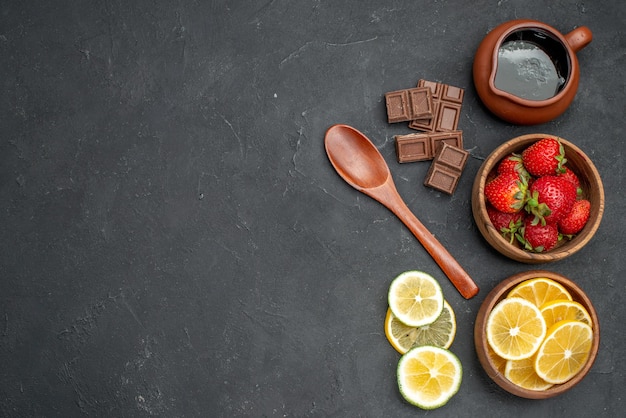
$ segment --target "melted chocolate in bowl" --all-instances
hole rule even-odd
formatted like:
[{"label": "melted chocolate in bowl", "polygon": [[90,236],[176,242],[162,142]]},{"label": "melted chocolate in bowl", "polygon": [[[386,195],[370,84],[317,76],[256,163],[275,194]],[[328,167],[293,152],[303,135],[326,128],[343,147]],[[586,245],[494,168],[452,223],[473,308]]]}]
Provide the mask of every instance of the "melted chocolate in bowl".
[{"label": "melted chocolate in bowl", "polygon": [[497,67],[494,82],[495,87],[503,91],[524,99],[539,101],[549,99],[557,95],[564,88],[570,73],[570,61],[567,50],[560,40],[547,32],[539,29],[520,29],[507,36],[499,47]]}]

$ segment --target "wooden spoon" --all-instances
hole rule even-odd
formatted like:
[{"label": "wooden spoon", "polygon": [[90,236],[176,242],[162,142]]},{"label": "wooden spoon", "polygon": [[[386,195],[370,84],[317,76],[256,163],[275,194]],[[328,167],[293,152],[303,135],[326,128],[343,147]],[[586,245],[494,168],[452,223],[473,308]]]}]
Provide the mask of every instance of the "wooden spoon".
[{"label": "wooden spoon", "polygon": [[469,275],[441,244],[412,213],[400,196],[393,181],[389,168],[379,151],[366,136],[356,129],[346,125],[333,125],[327,131],[325,137],[325,148],[331,163],[340,176],[351,186],[378,201],[394,213],[410,230],[428,252],[464,298],[469,299],[476,295],[479,289]]}]

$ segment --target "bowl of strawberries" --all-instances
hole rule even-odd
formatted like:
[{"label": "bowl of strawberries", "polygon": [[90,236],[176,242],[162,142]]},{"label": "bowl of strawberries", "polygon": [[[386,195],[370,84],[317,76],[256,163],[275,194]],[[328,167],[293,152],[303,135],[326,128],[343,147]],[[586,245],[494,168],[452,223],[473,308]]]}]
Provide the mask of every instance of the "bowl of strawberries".
[{"label": "bowl of strawberries", "polygon": [[478,228],[489,244],[502,254],[517,261],[533,264],[560,260],[573,254],[589,242],[599,227],[604,210],[604,191],[600,175],[592,162],[582,150],[565,139],[550,135],[538,133],[516,137],[497,147],[484,161],[476,176],[472,191],[472,212]]}]

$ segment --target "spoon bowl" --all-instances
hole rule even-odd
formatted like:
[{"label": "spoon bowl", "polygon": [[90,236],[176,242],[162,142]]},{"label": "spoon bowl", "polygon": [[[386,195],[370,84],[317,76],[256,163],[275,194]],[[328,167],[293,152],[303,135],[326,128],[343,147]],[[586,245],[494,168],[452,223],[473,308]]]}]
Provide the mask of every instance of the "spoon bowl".
[{"label": "spoon bowl", "polygon": [[[337,129],[326,137],[325,145],[328,156],[332,164],[340,176],[353,187],[358,190],[378,187],[385,183],[391,175],[387,164],[379,164],[382,157],[377,149],[371,141],[363,141],[362,134],[355,130],[351,129],[341,129],[341,135],[333,134],[336,133]],[[359,154],[354,152],[355,148],[359,150]]]},{"label": "spoon bowl", "polygon": [[412,213],[400,196],[396,188],[388,166],[383,157],[371,141],[362,133],[354,128],[347,125],[333,125],[327,131],[325,137],[325,149],[331,163],[339,175],[354,188],[373,198],[393,212],[409,229],[432,257],[464,298],[468,299],[478,294],[478,288],[469,275],[443,246]]}]

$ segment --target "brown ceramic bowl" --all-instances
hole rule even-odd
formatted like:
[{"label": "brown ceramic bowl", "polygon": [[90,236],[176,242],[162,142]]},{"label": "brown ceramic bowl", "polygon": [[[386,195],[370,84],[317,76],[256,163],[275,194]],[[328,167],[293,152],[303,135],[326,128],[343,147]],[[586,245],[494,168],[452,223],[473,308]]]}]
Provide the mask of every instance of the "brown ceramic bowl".
[{"label": "brown ceramic bowl", "polygon": [[[474,337],[475,347],[479,361],[487,374],[496,384],[506,391],[517,396],[530,399],[545,399],[559,395],[569,390],[581,381],[591,369],[598,352],[600,337],[600,326],[597,314],[590,300],[583,290],[569,279],[559,274],[543,270],[533,270],[514,275],[501,282],[487,295],[478,312],[474,329]],[[570,293],[573,299],[583,305],[592,319],[593,341],[590,354],[587,362],[579,373],[570,380],[562,384],[555,385],[546,390],[540,391],[535,391],[522,388],[509,381],[498,367],[497,361],[490,354],[486,334],[486,325],[489,314],[496,304],[504,298],[513,287],[522,282],[537,277],[545,277],[556,281],[563,285]]]},{"label": "brown ceramic bowl", "polygon": [[566,165],[577,174],[580,180],[584,198],[588,199],[591,204],[591,211],[589,219],[583,230],[570,240],[564,239],[551,250],[541,253],[535,253],[524,250],[516,242],[512,244],[499,233],[492,224],[487,213],[487,205],[484,193],[485,184],[493,176],[499,162],[512,152],[520,153],[534,142],[546,137],[556,137],[552,135],[538,133],[520,136],[507,141],[495,149],[484,161],[478,172],[473,185],[472,194],[472,210],[475,221],[480,232],[490,245],[502,254],[516,261],[532,264],[556,261],[566,258],[578,251],[588,243],[598,229],[603,215],[605,202],[603,185],[599,174],[594,165],[584,152],[570,142],[562,138],[558,138],[563,145],[567,161]]}]

